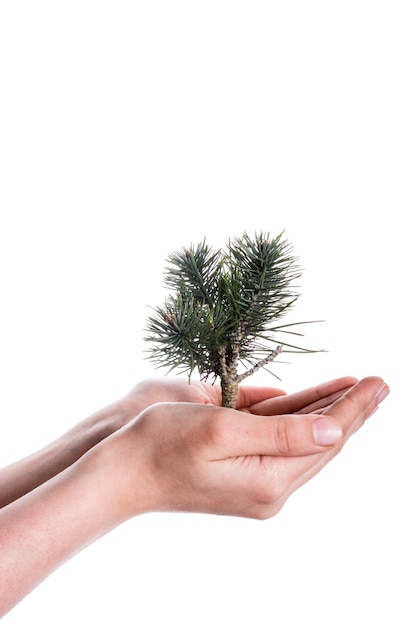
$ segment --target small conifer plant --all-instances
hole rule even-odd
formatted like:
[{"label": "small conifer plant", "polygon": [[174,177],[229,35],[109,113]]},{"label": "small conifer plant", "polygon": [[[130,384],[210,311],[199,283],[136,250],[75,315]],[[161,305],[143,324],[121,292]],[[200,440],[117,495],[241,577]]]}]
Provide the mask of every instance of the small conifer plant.
[{"label": "small conifer plant", "polygon": [[301,335],[292,328],[301,323],[283,324],[282,319],[294,305],[299,296],[294,286],[301,273],[291,246],[282,233],[275,237],[261,231],[252,238],[246,233],[228,242],[225,250],[214,250],[204,240],[200,243],[170,254],[164,280],[165,286],[171,291],[164,304],[153,309],[154,313],[148,319],[145,340],[152,343],[148,357],[156,366],[188,372],[189,378],[196,369],[201,380],[220,379],[223,406],[235,408],[239,384],[246,378],[275,360],[283,352],[314,352],[281,340],[292,335]]}]

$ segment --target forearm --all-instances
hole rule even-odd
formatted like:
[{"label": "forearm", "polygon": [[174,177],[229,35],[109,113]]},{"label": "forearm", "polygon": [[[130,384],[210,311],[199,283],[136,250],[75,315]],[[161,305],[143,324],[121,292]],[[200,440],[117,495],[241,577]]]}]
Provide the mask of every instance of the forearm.
[{"label": "forearm", "polygon": [[75,462],[90,449],[117,430],[136,415],[136,408],[123,401],[119,401],[100,410],[81,422],[57,439],[40,450],[0,470],[0,509],[29,492],[64,470]]},{"label": "forearm", "polygon": [[97,446],[69,468],[0,511],[0,617],[6,613],[61,564],[124,520],[123,511],[118,501],[117,473],[113,456],[109,457],[103,446]]}]

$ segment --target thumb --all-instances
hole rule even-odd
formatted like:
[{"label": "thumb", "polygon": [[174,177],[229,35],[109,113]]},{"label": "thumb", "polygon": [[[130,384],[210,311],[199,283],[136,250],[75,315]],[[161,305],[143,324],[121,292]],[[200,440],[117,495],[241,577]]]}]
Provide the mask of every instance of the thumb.
[{"label": "thumb", "polygon": [[343,433],[341,426],[334,417],[314,414],[308,415],[288,415],[263,417],[253,416],[249,414],[240,413],[226,427],[227,435],[224,439],[227,448],[224,453],[229,457],[261,455],[259,456],[305,456],[320,453],[332,447],[342,439]]}]

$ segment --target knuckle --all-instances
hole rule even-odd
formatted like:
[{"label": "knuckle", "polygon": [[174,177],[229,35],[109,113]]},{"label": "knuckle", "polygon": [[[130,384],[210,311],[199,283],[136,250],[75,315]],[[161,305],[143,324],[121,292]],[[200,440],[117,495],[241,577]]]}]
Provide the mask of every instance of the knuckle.
[{"label": "knuckle", "polygon": [[291,419],[287,418],[282,418],[277,421],[275,432],[275,441],[278,453],[289,453],[295,448],[296,440],[292,426]]},{"label": "knuckle", "polygon": [[264,497],[261,502],[258,502],[253,512],[253,517],[256,519],[261,521],[269,519],[273,517],[280,511],[284,504],[284,502],[281,495],[277,496],[271,492],[268,497]]},{"label": "knuckle", "polygon": [[258,508],[262,511],[266,510],[280,508],[280,504],[285,496],[287,486],[283,480],[276,481],[272,476],[270,480],[266,479],[259,481],[252,495],[252,499],[256,506]]}]

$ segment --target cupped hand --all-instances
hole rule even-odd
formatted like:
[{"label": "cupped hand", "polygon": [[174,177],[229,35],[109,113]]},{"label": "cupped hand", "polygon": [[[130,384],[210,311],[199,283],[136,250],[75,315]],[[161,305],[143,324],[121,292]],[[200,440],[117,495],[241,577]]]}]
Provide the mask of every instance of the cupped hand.
[{"label": "cupped hand", "polygon": [[114,440],[125,468],[120,494],[127,517],[146,511],[193,511],[264,519],[277,513],[292,493],[316,474],[341,450],[348,439],[376,409],[389,390],[381,377],[368,377],[358,382],[350,378],[333,381],[290,396],[280,396],[259,400],[258,391],[250,391],[240,399],[243,411],[187,402],[164,402],[151,405]]}]

